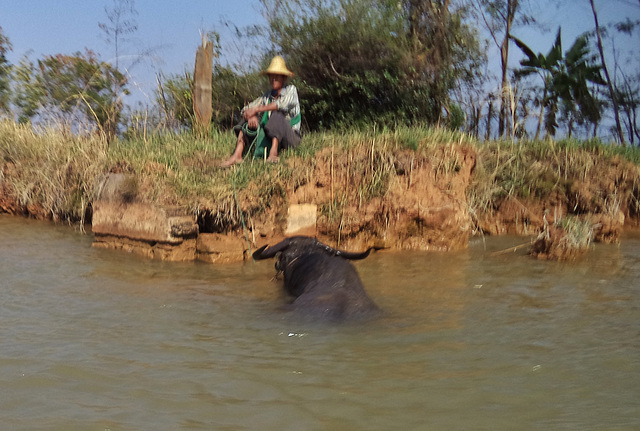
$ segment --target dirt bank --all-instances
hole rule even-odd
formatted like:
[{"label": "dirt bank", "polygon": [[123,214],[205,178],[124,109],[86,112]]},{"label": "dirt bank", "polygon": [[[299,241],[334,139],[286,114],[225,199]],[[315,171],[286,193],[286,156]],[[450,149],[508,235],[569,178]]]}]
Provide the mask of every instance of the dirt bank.
[{"label": "dirt bank", "polygon": [[[281,202],[250,218],[259,234],[269,238],[283,234],[279,220],[285,218],[280,206],[308,203],[316,204],[319,209],[315,234],[324,242],[345,248],[360,249],[375,243],[394,249],[421,250],[451,250],[465,247],[473,227],[467,209],[466,192],[475,164],[475,153],[471,147],[452,145],[427,155],[408,150],[399,150],[391,153],[363,154],[355,150],[333,150],[328,148],[318,153],[314,167],[309,173],[308,180],[287,190]],[[250,205],[251,196],[260,185],[253,184],[244,195],[240,205]],[[444,163],[453,164],[445,168]]]},{"label": "dirt bank", "polygon": [[[180,173],[152,161],[138,172],[122,160],[115,163],[110,171],[127,176],[120,189],[106,198],[97,193],[94,200],[86,204],[85,222],[96,221],[96,241],[100,246],[137,252],[155,258],[180,260],[197,258],[214,263],[246,259],[248,250],[293,234],[312,235],[333,246],[355,250],[375,245],[397,250],[453,250],[466,247],[470,236],[512,234],[534,236],[555,222],[569,216],[589,221],[595,241],[616,242],[624,227],[637,227],[639,223],[640,173],[637,165],[618,156],[603,155],[593,151],[552,148],[549,156],[517,150],[491,149],[462,141],[408,148],[384,139],[350,146],[324,146],[310,158],[292,155],[283,158],[277,169],[255,161],[223,171],[216,170],[219,158],[205,152],[191,154],[182,161],[191,168],[216,178],[216,186],[233,181],[233,188],[214,198],[186,202],[175,194],[160,194]],[[0,212],[52,220],[65,219],[65,215],[44,208],[36,199],[23,204],[16,186],[25,182],[18,165],[5,159],[0,170]],[[305,222],[299,231],[291,230],[292,207],[304,205],[314,208],[311,224]],[[517,170],[506,170],[519,156]],[[167,178],[167,184],[159,184],[159,178]],[[184,225],[190,225],[187,233],[182,232]]]},{"label": "dirt bank", "polygon": [[548,180],[552,182],[548,193],[541,196],[529,196],[525,197],[504,193],[499,194],[487,210],[478,214],[477,224],[486,233],[494,235],[507,234],[534,235],[540,232],[545,226],[569,217],[575,217],[590,222],[593,227],[594,240],[598,242],[617,242],[623,228],[634,229],[639,226],[640,172],[638,166],[617,156],[611,158],[601,157],[593,157],[589,159],[589,169],[577,175],[558,175]]}]

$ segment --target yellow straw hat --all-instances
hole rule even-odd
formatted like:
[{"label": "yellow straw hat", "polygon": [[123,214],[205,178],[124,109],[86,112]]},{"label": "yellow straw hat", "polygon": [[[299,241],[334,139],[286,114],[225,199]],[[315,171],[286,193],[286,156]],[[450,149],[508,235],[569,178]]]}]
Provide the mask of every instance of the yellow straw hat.
[{"label": "yellow straw hat", "polygon": [[282,57],[278,55],[273,58],[270,64],[266,70],[260,73],[264,75],[272,74],[279,75],[284,75],[289,77],[293,77],[294,73],[287,69],[285,61]]}]

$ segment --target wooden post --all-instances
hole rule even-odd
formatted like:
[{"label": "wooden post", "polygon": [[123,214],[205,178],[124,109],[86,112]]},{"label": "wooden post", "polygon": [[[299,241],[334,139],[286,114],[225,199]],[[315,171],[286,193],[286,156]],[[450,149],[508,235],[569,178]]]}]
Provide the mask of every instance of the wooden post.
[{"label": "wooden post", "polygon": [[212,116],[212,82],[213,60],[213,43],[207,41],[203,35],[202,40],[202,44],[198,49],[196,54],[193,89],[193,106],[195,117],[194,129],[203,135],[207,135]]}]

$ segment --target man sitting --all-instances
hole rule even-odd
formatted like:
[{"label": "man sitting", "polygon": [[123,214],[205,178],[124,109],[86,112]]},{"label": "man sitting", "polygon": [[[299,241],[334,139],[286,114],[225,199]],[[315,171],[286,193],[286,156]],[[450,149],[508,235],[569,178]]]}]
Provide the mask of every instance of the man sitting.
[{"label": "man sitting", "polygon": [[294,73],[287,69],[284,59],[280,56],[275,56],[266,70],[260,73],[268,76],[271,88],[262,95],[244,107],[241,112],[244,121],[234,127],[237,138],[236,147],[231,157],[223,162],[220,166],[225,167],[242,162],[243,155],[252,144],[258,145],[259,130],[262,126],[269,151],[267,161],[276,164],[279,160],[278,154],[281,149],[297,147],[301,142],[300,125],[300,106],[296,87],[291,84],[286,84],[287,78],[293,77]]}]

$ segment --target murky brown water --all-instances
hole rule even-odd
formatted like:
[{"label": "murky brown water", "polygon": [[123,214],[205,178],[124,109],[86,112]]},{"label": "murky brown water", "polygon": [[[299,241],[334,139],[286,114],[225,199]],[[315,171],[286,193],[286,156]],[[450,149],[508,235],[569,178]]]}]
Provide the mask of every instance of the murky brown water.
[{"label": "murky brown water", "polygon": [[283,300],[279,284],[269,281],[274,272],[272,261],[218,267],[200,263],[177,264],[148,261],[129,255],[91,248],[91,236],[80,234],[69,228],[0,215],[0,430],[561,430],[640,430],[640,236],[625,238],[620,246],[599,245],[584,260],[568,264],[533,261],[520,253],[495,256],[490,253],[524,241],[512,237],[473,242],[469,250],[458,253],[378,253],[356,265],[372,298],[388,312],[384,318],[366,324],[332,325],[301,323],[278,309]]}]

